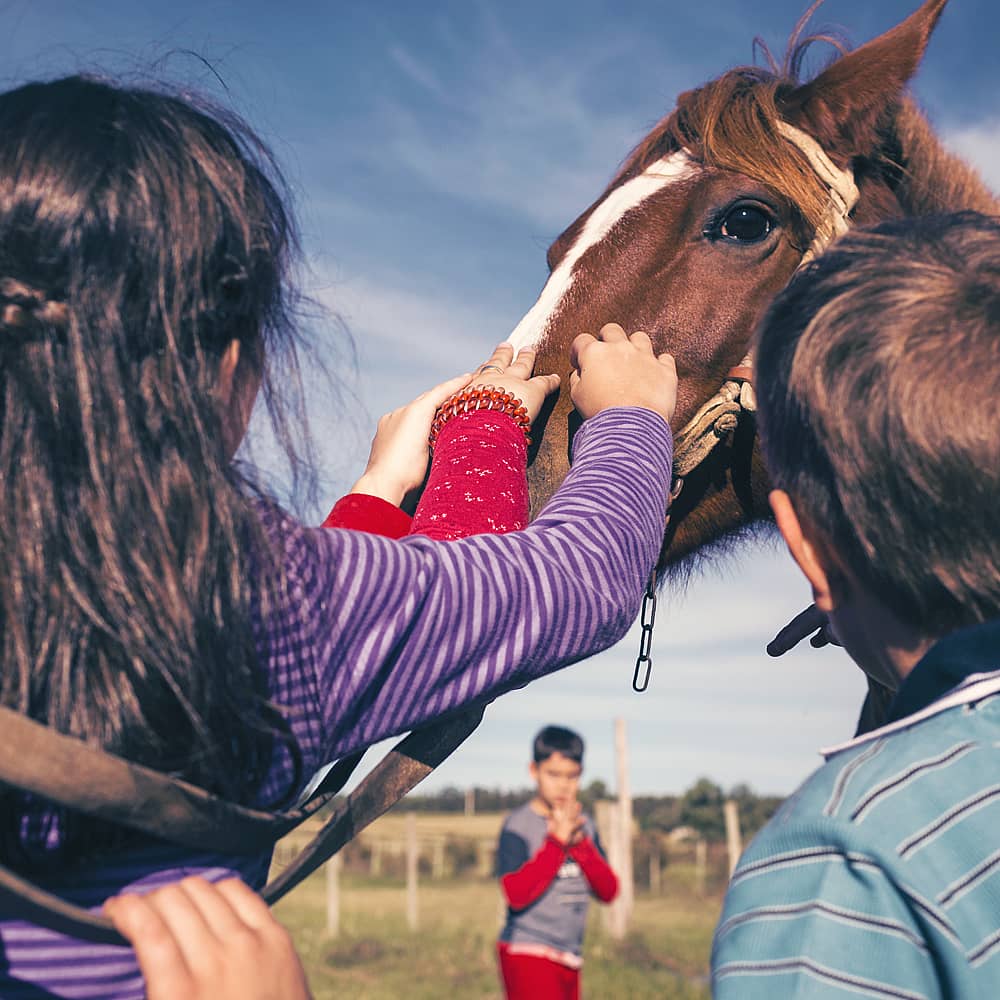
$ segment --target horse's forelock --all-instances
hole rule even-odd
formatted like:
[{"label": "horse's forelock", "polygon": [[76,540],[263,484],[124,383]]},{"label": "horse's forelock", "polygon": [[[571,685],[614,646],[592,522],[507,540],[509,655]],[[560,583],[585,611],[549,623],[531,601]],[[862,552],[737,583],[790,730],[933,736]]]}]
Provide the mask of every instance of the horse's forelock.
[{"label": "horse's forelock", "polygon": [[[735,68],[699,88],[680,95],[676,106],[631,153],[609,186],[610,190],[644,170],[649,164],[682,148],[702,163],[743,174],[771,187],[797,208],[805,223],[814,230],[826,211],[829,194],[801,153],[777,133],[783,100],[806,82],[803,70],[808,55],[819,45],[829,46],[833,55],[816,75],[852,50],[844,35],[831,28],[805,35],[807,25],[823,1],[817,0],[806,11],[793,30],[781,65],[759,38],[753,46],[767,65]],[[870,151],[868,168],[861,167],[863,175],[880,176],[897,195],[902,211],[909,214],[970,208],[996,214],[999,202],[974,169],[943,148],[934,131],[910,99],[904,96],[895,110],[892,128],[877,137],[881,144]],[[840,150],[827,147],[825,151],[836,159]],[[830,139],[817,135],[822,145]]]},{"label": "horse's forelock", "polygon": [[710,83],[681,95],[675,109],[657,125],[628,158],[608,189],[613,188],[643,170],[652,162],[679,149],[685,149],[697,160],[707,165],[743,174],[769,186],[796,208],[807,225],[813,229],[819,224],[826,210],[828,193],[803,155],[780,135],[777,124],[783,120],[779,108],[782,95],[794,89],[795,81],[755,66],[731,70]]}]

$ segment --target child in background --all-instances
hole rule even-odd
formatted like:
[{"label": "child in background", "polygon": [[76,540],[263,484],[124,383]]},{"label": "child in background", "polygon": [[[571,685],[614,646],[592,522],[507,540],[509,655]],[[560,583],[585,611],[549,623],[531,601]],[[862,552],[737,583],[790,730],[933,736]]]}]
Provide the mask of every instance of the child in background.
[{"label": "child in background", "polygon": [[502,828],[497,855],[497,870],[509,912],[497,946],[502,980],[509,1000],[575,1000],[579,997],[583,939],[591,894],[606,904],[617,895],[617,878],[605,861],[593,821],[583,814],[577,797],[582,770],[584,742],[576,732],[559,726],[547,726],[535,736],[529,773],[536,784],[536,793],[528,803],[510,813]]},{"label": "child in background", "polygon": [[713,995],[719,1000],[785,997],[988,998],[1000,997],[1000,784],[1000,506],[1000,221],[972,213],[902,220],[846,235],[795,279],[765,316],[756,347],[758,414],[777,524],[839,642],[868,676],[895,693],[886,725],[824,752],[827,761],[798,790],[750,845],[733,875],[712,951]]},{"label": "child in background", "polygon": [[[244,124],[180,97],[73,76],[0,94],[0,518],[0,700],[65,733],[242,803],[275,808],[294,801],[313,773],[330,760],[511,689],[609,646],[629,628],[660,546],[671,467],[670,418],[677,388],[672,359],[654,356],[648,337],[609,327],[574,344],[574,399],[585,422],[574,441],[575,465],[559,493],[526,530],[440,542],[418,534],[395,540],[363,532],[304,527],[263,495],[232,462],[259,390],[287,442],[282,373],[295,370],[294,229],[270,155]],[[6,788],[0,796],[0,859],[71,902],[96,909],[115,893],[152,891],[192,874],[216,882],[235,874],[254,888],[264,881],[270,857],[195,851],[114,828]],[[0,996],[139,998],[145,990],[133,953],[120,947],[88,945],[6,915],[0,922]],[[524,463],[525,429],[556,380],[524,376],[531,362],[500,354],[436,430],[436,449],[491,450],[499,433]],[[369,483],[388,482],[386,503],[411,485],[373,454]],[[524,410],[468,414],[514,388]],[[426,437],[411,468],[427,463]]]}]

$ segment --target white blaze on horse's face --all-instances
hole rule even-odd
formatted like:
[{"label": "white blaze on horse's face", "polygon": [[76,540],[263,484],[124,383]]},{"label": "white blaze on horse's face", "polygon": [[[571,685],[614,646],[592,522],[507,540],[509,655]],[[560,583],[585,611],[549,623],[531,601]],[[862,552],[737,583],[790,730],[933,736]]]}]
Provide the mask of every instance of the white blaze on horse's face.
[{"label": "white blaze on horse's face", "polygon": [[507,339],[518,350],[530,347],[535,348],[541,343],[574,281],[574,268],[587,251],[605,239],[615,226],[632,210],[658,191],[692,175],[696,169],[695,163],[685,151],[681,150],[650,165],[644,172],[611,191],[606,198],[594,208],[577,238],[549,278],[536,302]]}]

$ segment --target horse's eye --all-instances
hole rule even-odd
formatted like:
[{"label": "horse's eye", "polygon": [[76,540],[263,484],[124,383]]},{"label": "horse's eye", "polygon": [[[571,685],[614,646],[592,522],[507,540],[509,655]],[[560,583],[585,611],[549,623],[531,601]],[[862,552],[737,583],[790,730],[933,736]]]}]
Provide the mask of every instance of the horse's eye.
[{"label": "horse's eye", "polygon": [[719,234],[722,238],[739,243],[757,243],[766,238],[773,228],[772,218],[762,208],[752,205],[743,204],[733,208],[723,217],[719,226]]}]

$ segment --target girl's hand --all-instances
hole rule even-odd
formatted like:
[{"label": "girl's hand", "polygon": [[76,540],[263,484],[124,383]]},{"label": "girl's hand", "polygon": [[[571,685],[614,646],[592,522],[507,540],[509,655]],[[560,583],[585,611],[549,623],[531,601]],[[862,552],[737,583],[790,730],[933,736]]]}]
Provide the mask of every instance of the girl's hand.
[{"label": "girl's hand", "polygon": [[532,422],[536,419],[547,396],[558,388],[560,380],[558,375],[552,374],[532,376],[536,352],[531,349],[520,349],[515,360],[513,344],[502,342],[471,379],[470,385],[490,385],[509,391],[521,400]]},{"label": "girl's hand", "polygon": [[379,421],[365,472],[352,488],[350,493],[363,493],[378,497],[398,506],[407,493],[421,485],[426,475],[429,456],[428,437],[436,409],[450,396],[468,385],[473,375],[465,374],[445,382],[422,394],[410,403],[383,416]]},{"label": "girl's hand", "polygon": [[310,1000],[306,978],[288,932],[274,918],[263,899],[238,879],[229,879],[213,884],[195,876],[145,895],[122,895],[106,901],[104,910],[119,932],[133,944],[150,1000]]},{"label": "girl's hand", "polygon": [[658,413],[669,422],[676,406],[677,376],[673,357],[669,354],[654,355],[650,337],[640,330],[629,337],[617,323],[603,326],[597,338],[587,334],[578,335],[571,346],[570,359],[575,370],[570,379],[571,396],[578,411],[586,419],[608,408],[623,406],[643,407]]},{"label": "girl's hand", "polygon": [[547,395],[559,387],[558,375],[532,376],[535,352],[523,349],[514,360],[512,344],[502,342],[475,375],[466,374],[438,385],[410,403],[382,417],[379,421],[366,471],[349,492],[377,496],[398,506],[406,495],[424,482],[429,456],[428,438],[436,409],[453,394],[470,385],[489,384],[510,391],[521,400],[531,420],[536,418]]}]

